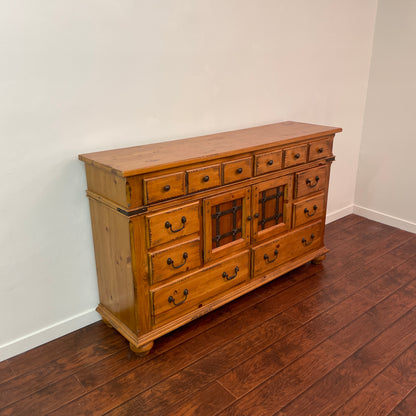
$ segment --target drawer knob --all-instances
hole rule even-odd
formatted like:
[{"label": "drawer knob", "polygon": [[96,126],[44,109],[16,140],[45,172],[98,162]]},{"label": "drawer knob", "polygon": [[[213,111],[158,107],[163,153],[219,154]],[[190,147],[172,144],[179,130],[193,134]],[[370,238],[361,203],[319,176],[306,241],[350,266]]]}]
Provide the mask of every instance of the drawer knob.
[{"label": "drawer knob", "polygon": [[254,218],[257,218],[255,219],[259,218],[259,213],[255,213],[254,216]]},{"label": "drawer knob", "polygon": [[313,211],[311,214],[308,208],[306,208],[305,207],[304,212],[307,217],[311,217],[315,215],[317,211],[318,207],[319,206],[315,205],[313,207]]},{"label": "drawer knob", "polygon": [[318,153],[323,153],[323,149],[324,151],[323,147],[321,147],[318,149]]},{"label": "drawer knob", "polygon": [[168,192],[171,188],[170,185],[165,185],[164,187],[164,191]]},{"label": "drawer knob", "polygon": [[267,164],[267,165],[272,166],[274,162],[272,159],[268,161]]},{"label": "drawer knob", "polygon": [[243,168],[239,167],[241,168],[239,168],[235,171],[239,174],[241,174],[243,172]]},{"label": "drawer knob", "polygon": [[306,185],[310,187],[311,188],[315,187],[318,183],[320,179],[319,176],[316,176],[315,178],[315,182],[313,185],[312,182],[310,179],[306,179]]},{"label": "drawer knob", "polygon": [[312,244],[315,237],[315,236],[316,235],[312,234],[311,233],[310,240],[308,243],[307,240],[304,238],[302,239],[302,243],[304,246],[308,246]]},{"label": "drawer knob", "polygon": [[296,153],[294,156],[295,159],[299,159],[301,155],[299,154],[301,153]]},{"label": "drawer knob", "polygon": [[271,263],[275,261],[278,257],[279,251],[278,253],[277,247],[274,251],[274,256],[273,260],[270,260],[270,259],[267,253],[265,254],[264,255],[264,259],[266,263]]},{"label": "drawer knob", "polygon": [[185,224],[187,220],[185,216],[184,215],[181,219],[182,225],[183,223],[182,227],[179,228],[174,230],[173,228],[172,230],[172,224],[168,221],[165,222],[165,227],[166,229],[170,229],[171,232],[175,233],[180,231],[185,228]]},{"label": "drawer knob", "polygon": [[237,275],[239,271],[239,267],[237,265],[234,270],[235,274],[233,276],[229,276],[226,272],[223,272],[222,277],[229,281],[230,280],[234,279]]},{"label": "drawer knob", "polygon": [[[183,294],[184,295],[184,299],[181,301],[177,303],[176,302],[175,298],[171,295],[170,297],[169,295],[168,301],[169,303],[173,303],[173,305],[178,306],[184,303],[187,299],[188,293],[189,293],[188,289],[184,289]],[[177,293],[176,290],[175,293]]]},{"label": "drawer knob", "polygon": [[167,260],[167,264],[170,266],[171,265],[174,269],[178,269],[186,264],[187,259],[188,257],[188,253],[186,252],[184,252],[183,255],[184,262],[179,265],[175,266],[174,264],[174,260],[172,258],[168,258]]},{"label": "drawer knob", "polygon": [[208,175],[207,175],[203,177],[203,181],[206,182],[208,182],[210,178],[209,177]]}]

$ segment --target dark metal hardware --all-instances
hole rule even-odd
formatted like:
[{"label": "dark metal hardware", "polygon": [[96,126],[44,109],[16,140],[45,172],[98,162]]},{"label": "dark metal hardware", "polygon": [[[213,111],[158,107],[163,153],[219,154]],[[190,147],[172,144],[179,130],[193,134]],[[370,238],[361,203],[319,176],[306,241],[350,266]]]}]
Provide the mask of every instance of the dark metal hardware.
[{"label": "dark metal hardware", "polygon": [[142,213],[147,211],[148,208],[147,207],[143,207],[132,211],[126,211],[120,208],[117,208],[117,211],[122,214],[129,217]]},{"label": "dark metal hardware", "polygon": [[226,272],[223,272],[222,277],[229,281],[230,280],[234,279],[237,275],[239,271],[239,267],[237,265],[234,270],[235,274],[233,276],[229,276]]},{"label": "dark metal hardware", "polygon": [[255,219],[259,218],[259,213],[255,213],[254,216],[254,218],[257,218]]},{"label": "dark metal hardware", "polygon": [[236,173],[241,174],[243,171],[243,167],[242,169],[241,167],[237,169],[236,172]]},{"label": "dark metal hardware", "polygon": [[209,178],[208,174],[207,176],[204,176],[203,179],[204,182],[208,182],[210,178]]},{"label": "dark metal hardware", "polygon": [[185,226],[185,224],[187,220],[185,216],[184,215],[181,219],[182,224],[183,224],[181,228],[174,230],[172,228],[172,224],[168,221],[165,222],[165,227],[166,229],[170,229],[171,232],[175,233],[181,231]]},{"label": "dark metal hardware", "polygon": [[322,147],[318,149],[318,153],[323,153],[323,149],[324,150]]},{"label": "dark metal hardware", "polygon": [[251,221],[252,219],[251,215],[250,217],[249,215],[247,218],[247,221]]},{"label": "dark metal hardware", "polygon": [[[284,186],[280,186],[275,188],[275,193],[271,195],[267,195],[267,191],[262,191],[261,193],[262,197],[259,200],[259,204],[261,204],[261,219],[259,223],[263,231],[266,227],[266,223],[272,221],[277,225],[283,216],[283,212],[281,212],[281,197],[284,197]],[[269,217],[265,217],[269,211],[266,207],[267,201],[275,201],[274,214]]]},{"label": "dark metal hardware", "polygon": [[278,253],[279,254],[277,249],[275,249],[274,252],[274,256],[275,256],[273,260],[270,260],[268,254],[264,254],[264,259],[266,262],[267,263],[271,263],[275,261],[278,257]]},{"label": "dark metal hardware", "polygon": [[166,192],[170,190],[171,189],[170,185],[165,185],[164,187],[164,191],[166,191]]},{"label": "dark metal hardware", "polygon": [[315,215],[317,211],[318,207],[319,206],[315,205],[313,207],[313,211],[311,214],[307,207],[304,210],[304,212],[306,216],[311,217]]},{"label": "dark metal hardware", "polygon": [[304,246],[308,246],[312,244],[313,242],[314,237],[315,239],[315,235],[313,234],[311,234],[310,239],[311,239],[310,242],[306,242],[308,241],[304,238],[302,239],[302,243]]},{"label": "dark metal hardware", "polygon": [[174,260],[172,258],[168,258],[167,260],[167,264],[172,266],[175,269],[177,269],[185,265],[186,262],[188,257],[188,253],[186,252],[184,252],[183,255],[184,262],[179,265],[175,266],[174,264]]},{"label": "dark metal hardware", "polygon": [[[178,306],[184,303],[187,299],[188,293],[189,293],[188,289],[184,289],[183,293],[184,297],[185,298],[181,301],[177,303],[176,304],[175,299],[172,295],[170,297],[169,295],[168,302],[170,303],[172,303],[176,306]],[[176,290],[175,293],[177,293]]]},{"label": "dark metal hardware", "polygon": [[295,159],[299,159],[301,155],[299,154],[301,153],[296,153],[294,156]]},{"label": "dark metal hardware", "polygon": [[272,159],[268,161],[267,164],[267,165],[272,166],[274,162]]},{"label": "dark metal hardware", "polygon": [[311,188],[315,187],[318,184],[319,178],[320,180],[319,176],[316,176],[315,178],[315,182],[313,185],[312,182],[310,179],[306,179],[306,185],[310,187]]}]

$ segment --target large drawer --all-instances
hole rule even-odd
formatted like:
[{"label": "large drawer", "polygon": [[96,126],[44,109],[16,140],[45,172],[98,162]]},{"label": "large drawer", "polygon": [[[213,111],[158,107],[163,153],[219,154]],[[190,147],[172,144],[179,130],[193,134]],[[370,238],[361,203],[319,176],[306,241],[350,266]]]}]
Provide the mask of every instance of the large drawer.
[{"label": "large drawer", "polygon": [[314,168],[310,169],[295,174],[295,198],[302,197],[325,189],[327,182],[327,176],[328,166],[321,166]]},{"label": "large drawer", "polygon": [[195,233],[199,232],[200,228],[200,217],[199,202],[194,202],[190,204],[162,211],[152,214],[145,215],[147,247],[151,248],[161,244],[174,241],[179,238]]},{"label": "large drawer", "polygon": [[323,244],[322,239],[322,221],[320,221],[300,229],[282,237],[260,245],[252,249],[253,253],[253,277],[267,272],[288,261],[307,253],[308,252],[317,249]]},{"label": "large drawer", "polygon": [[154,325],[158,324],[202,307],[214,298],[219,296],[245,281],[249,278],[249,250],[215,264],[198,272],[192,273],[181,279],[150,291],[151,296],[153,321]]}]

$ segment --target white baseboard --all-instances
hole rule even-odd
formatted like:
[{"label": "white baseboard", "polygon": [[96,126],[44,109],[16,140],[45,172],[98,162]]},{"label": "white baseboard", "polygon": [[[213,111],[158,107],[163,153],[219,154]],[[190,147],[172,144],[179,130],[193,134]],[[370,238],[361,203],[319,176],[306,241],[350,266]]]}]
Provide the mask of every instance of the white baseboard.
[{"label": "white baseboard", "polygon": [[41,329],[19,338],[2,345],[0,345],[0,362],[6,359],[19,354],[53,340],[95,322],[101,319],[100,315],[93,309],[91,309],[49,326]]},{"label": "white baseboard", "polygon": [[350,205],[339,210],[328,213],[327,211],[326,220],[325,222],[328,224],[343,217],[353,213],[354,207],[353,203]]},{"label": "white baseboard", "polygon": [[354,205],[353,213],[378,222],[388,225],[411,232],[416,234],[416,223],[411,222],[397,217],[393,216],[371,209],[357,205]]}]

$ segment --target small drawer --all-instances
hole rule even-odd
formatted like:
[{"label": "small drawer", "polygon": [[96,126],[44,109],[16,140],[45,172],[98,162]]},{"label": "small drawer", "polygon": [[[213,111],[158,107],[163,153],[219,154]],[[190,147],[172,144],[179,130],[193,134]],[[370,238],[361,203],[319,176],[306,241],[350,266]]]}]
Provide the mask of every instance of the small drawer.
[{"label": "small drawer", "polygon": [[327,139],[318,141],[310,143],[309,144],[309,161],[312,161],[330,156],[332,153],[332,140],[330,139]]},{"label": "small drawer", "polygon": [[215,165],[199,168],[186,171],[188,176],[188,192],[191,193],[221,185],[220,166],[219,164]]},{"label": "small drawer", "polygon": [[194,202],[194,203],[175,208],[172,208],[152,214],[145,215],[147,247],[151,248],[161,244],[174,241],[180,238],[200,231],[200,207],[199,202]]},{"label": "small drawer", "polygon": [[322,222],[320,221],[291,233],[282,237],[258,246],[253,249],[253,275],[257,276],[270,271],[280,265],[305,254],[310,251],[320,248],[322,245]]},{"label": "small drawer", "polygon": [[198,238],[191,241],[180,244],[148,254],[149,262],[149,275],[151,284],[164,280],[193,269],[201,265],[201,258],[200,239]]},{"label": "small drawer", "polygon": [[240,159],[222,163],[223,173],[223,183],[226,184],[246,179],[252,177],[252,160],[251,156],[246,158]]},{"label": "small drawer", "polygon": [[299,202],[294,203],[293,214],[293,223],[295,228],[300,226],[306,223],[311,221],[322,217],[324,210],[324,194],[316,197],[312,198]]},{"label": "small drawer", "polygon": [[259,175],[279,170],[282,168],[282,150],[275,151],[261,154],[255,155],[255,175]]},{"label": "small drawer", "polygon": [[163,200],[183,195],[185,194],[185,172],[179,172],[156,177],[146,178],[143,180],[144,184],[144,192],[145,204],[149,204],[154,202]]},{"label": "small drawer", "polygon": [[322,166],[315,168],[311,169],[295,174],[295,198],[308,195],[322,190],[326,188],[327,176],[327,166]]},{"label": "small drawer", "polygon": [[234,287],[248,280],[249,276],[249,251],[244,252],[229,258],[204,269],[190,274],[181,279],[150,291],[152,303],[152,313],[155,325],[181,315],[183,315],[204,306],[214,298],[222,295]]},{"label": "small drawer", "polygon": [[305,143],[305,145],[298,146],[290,148],[284,150],[283,157],[283,167],[285,168],[298,165],[304,163],[306,163],[307,159],[307,151],[308,147]]}]

